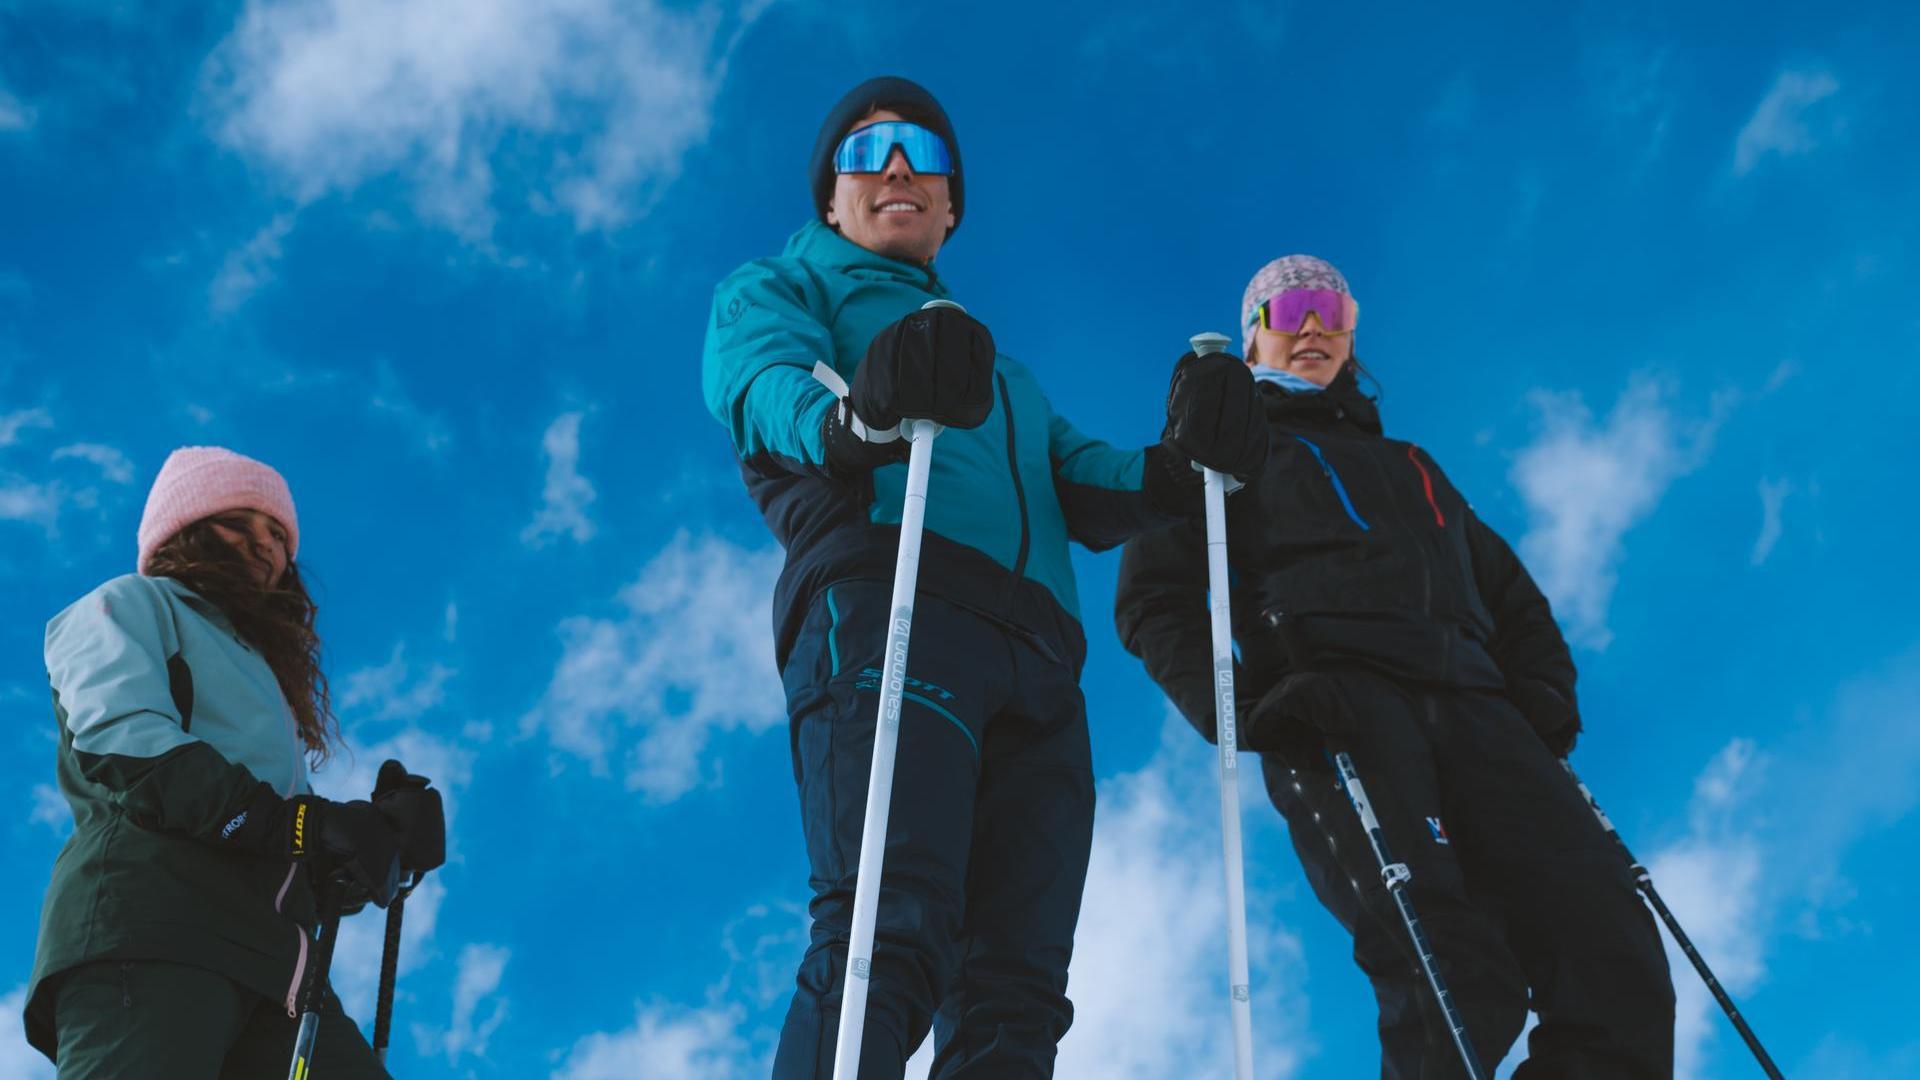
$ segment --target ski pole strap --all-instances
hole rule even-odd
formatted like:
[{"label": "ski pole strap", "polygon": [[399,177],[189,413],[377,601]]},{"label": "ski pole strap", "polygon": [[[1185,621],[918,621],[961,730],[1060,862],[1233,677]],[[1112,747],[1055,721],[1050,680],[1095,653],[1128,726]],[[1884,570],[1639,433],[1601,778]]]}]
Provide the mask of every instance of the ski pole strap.
[{"label": "ski pole strap", "polygon": [[899,424],[885,429],[875,429],[868,426],[852,408],[849,402],[850,389],[844,378],[825,361],[817,361],[812,373],[814,378],[824,386],[834,395],[836,402],[832,407],[840,411],[842,421],[855,436],[868,443],[882,444],[898,441],[902,436]]}]

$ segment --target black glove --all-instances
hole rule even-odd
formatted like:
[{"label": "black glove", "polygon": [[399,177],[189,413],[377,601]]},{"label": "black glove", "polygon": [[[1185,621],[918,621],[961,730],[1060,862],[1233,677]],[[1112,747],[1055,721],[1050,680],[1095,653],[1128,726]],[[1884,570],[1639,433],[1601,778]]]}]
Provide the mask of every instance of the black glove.
[{"label": "black glove", "polygon": [[883,430],[896,426],[902,418],[927,419],[946,427],[968,429],[980,426],[993,409],[995,343],[986,327],[959,309],[942,307],[918,310],[879,330],[851,381],[849,402],[855,414],[870,427]]},{"label": "black glove", "polygon": [[380,766],[372,799],[373,804],[402,836],[401,856],[404,869],[410,872],[425,873],[441,867],[445,861],[445,821],[441,796],[426,777],[409,773],[398,760],[389,759]]},{"label": "black glove", "polygon": [[1536,679],[1517,678],[1509,681],[1507,695],[1555,757],[1564,758],[1572,751],[1582,726],[1576,706],[1551,685]]},{"label": "black glove", "polygon": [[871,441],[856,429],[848,400],[842,399],[829,407],[823,424],[822,436],[827,468],[836,477],[854,481],[861,480],[878,466],[907,462],[910,449],[910,441],[896,437],[883,442]]},{"label": "black glove", "polygon": [[306,864],[313,879],[320,882],[342,873],[377,906],[386,907],[400,885],[402,838],[385,815],[367,800],[337,802],[308,794],[283,799],[263,782],[250,805],[228,825],[227,843],[261,857],[295,860]]},{"label": "black glove", "polygon": [[1167,419],[1160,443],[1170,454],[1243,480],[1256,475],[1266,461],[1269,443],[1268,422],[1258,402],[1254,381],[1244,361],[1225,352],[1200,355],[1189,352],[1176,364],[1167,401]]},{"label": "black glove", "polygon": [[1344,737],[1358,730],[1359,719],[1341,675],[1316,672],[1290,674],[1266,692],[1246,713],[1239,742],[1248,750],[1284,753],[1306,762],[1317,758],[1326,736]]}]

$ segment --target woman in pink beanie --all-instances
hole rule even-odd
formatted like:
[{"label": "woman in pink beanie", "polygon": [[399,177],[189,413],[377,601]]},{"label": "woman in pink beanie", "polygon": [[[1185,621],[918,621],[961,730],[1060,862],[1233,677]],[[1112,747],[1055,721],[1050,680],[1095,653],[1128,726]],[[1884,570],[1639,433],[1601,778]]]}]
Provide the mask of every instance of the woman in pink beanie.
[{"label": "woman in pink beanie", "polygon": [[438,795],[417,778],[390,784],[387,765],[373,800],[337,802],[312,795],[307,773],[338,741],[314,625],[316,609],[298,570],[299,526],[288,484],[273,468],[224,448],[188,446],[168,456],[151,490],[138,531],[138,573],[112,578],[49,622],[44,653],[59,727],[58,780],[76,823],[57,860],[45,901],[25,1017],[28,1040],[57,1063],[62,1080],[140,1075],[191,1078],[278,1076],[287,1071],[302,1001],[322,1001],[315,1056],[326,1076],[370,1080],[389,1076],[330,993],[304,997],[323,884],[337,901],[389,903],[403,871],[435,869],[443,860],[444,831]]}]

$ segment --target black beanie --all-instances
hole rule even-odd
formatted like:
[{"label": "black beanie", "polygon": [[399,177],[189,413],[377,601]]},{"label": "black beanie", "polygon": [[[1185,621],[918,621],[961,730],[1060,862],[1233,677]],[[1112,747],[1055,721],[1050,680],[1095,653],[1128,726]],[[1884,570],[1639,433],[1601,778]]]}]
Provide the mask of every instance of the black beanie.
[{"label": "black beanie", "polygon": [[867,80],[844,95],[828,114],[819,131],[809,164],[809,175],[816,214],[824,223],[835,186],[834,155],[841,140],[856,122],[877,108],[885,108],[940,135],[947,145],[954,169],[949,178],[949,193],[956,229],[965,207],[960,148],[945,110],[926,89],[907,79],[890,75]]}]

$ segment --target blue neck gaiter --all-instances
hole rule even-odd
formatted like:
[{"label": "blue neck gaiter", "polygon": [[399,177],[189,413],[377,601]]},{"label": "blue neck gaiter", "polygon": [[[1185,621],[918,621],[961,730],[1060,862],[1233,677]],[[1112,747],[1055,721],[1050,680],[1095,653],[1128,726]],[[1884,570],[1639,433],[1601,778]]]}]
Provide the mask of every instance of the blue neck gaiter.
[{"label": "blue neck gaiter", "polygon": [[1273,383],[1287,393],[1316,393],[1322,391],[1323,387],[1309,380],[1290,372],[1262,365],[1254,365],[1251,370],[1255,381]]}]

